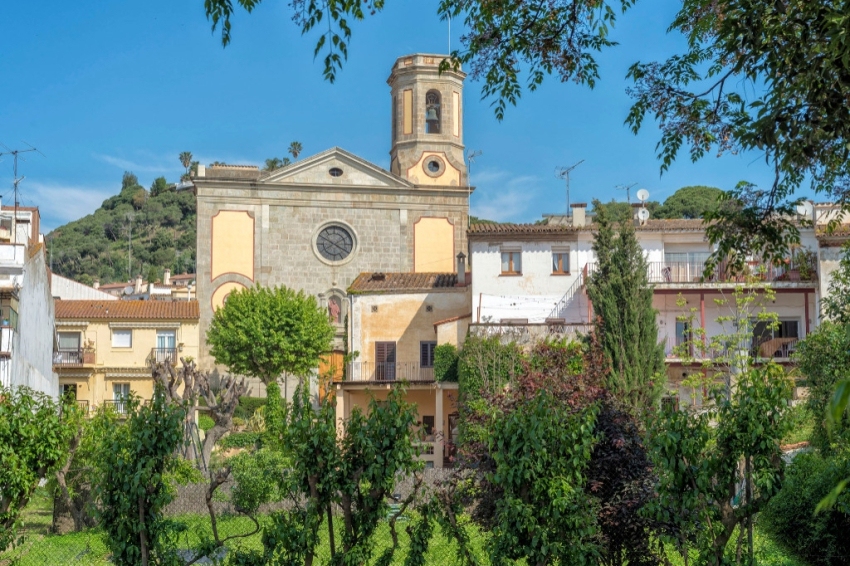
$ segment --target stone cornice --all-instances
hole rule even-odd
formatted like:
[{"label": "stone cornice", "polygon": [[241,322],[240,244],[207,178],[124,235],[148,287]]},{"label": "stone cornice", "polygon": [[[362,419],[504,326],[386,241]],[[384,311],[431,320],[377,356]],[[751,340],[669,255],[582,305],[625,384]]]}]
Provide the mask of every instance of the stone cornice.
[{"label": "stone cornice", "polygon": [[167,328],[169,329],[180,328],[182,324],[180,321],[158,322],[141,322],[109,322],[108,324],[109,328],[135,329],[138,328]]},{"label": "stone cornice", "polygon": [[[412,187],[398,186],[363,185],[315,184],[308,185],[285,183],[261,182],[235,179],[231,180],[217,179],[196,179],[198,197],[212,197],[218,190],[243,190],[249,193],[246,198],[254,198],[264,201],[275,200],[288,201],[304,199],[289,199],[284,195],[291,192],[314,193],[321,195],[336,194],[346,195],[359,194],[379,194],[389,196],[419,196],[423,195],[455,197],[465,199],[472,190],[473,193],[476,187],[436,185],[416,185]],[[339,205],[341,201],[335,200],[327,200],[322,202]],[[319,201],[311,198],[308,202],[314,205]],[[231,202],[233,196],[229,194]],[[267,192],[272,194],[262,194]]]}]

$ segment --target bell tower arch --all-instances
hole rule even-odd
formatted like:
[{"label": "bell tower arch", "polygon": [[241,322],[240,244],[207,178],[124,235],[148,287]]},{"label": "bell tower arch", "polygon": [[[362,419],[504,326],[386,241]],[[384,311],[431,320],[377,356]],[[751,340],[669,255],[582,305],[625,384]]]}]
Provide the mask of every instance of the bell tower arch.
[{"label": "bell tower arch", "polygon": [[439,65],[446,55],[422,54],[413,54],[398,58],[387,81],[391,89],[392,122],[391,171],[417,185],[467,186],[468,182],[464,153],[463,134],[463,81],[467,75],[460,70],[449,69],[440,74]]}]

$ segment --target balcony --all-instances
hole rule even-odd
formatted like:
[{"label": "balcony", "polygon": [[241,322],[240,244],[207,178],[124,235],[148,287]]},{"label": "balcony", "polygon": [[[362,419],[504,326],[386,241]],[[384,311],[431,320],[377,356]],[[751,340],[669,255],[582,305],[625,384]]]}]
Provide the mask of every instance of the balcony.
[{"label": "balcony", "polygon": [[95,352],[92,350],[77,349],[73,350],[67,350],[54,351],[53,362],[53,367],[81,367],[95,364]]},{"label": "balcony", "polygon": [[122,400],[105,400],[102,402],[102,406],[110,408],[120,415],[126,415],[128,411],[129,407],[129,402]]},{"label": "balcony", "polygon": [[[817,279],[816,264],[806,262],[803,266],[789,259],[788,261],[777,265],[761,261],[748,261],[742,272],[734,272],[727,263],[721,262],[715,269],[713,274],[706,278],[706,266],[704,262],[648,262],[647,267],[648,282],[658,285],[695,284],[726,284],[743,283],[753,280],[757,282],[810,282]],[[588,263],[586,267],[586,276],[596,272],[598,263]]]},{"label": "balcony", "polygon": [[21,275],[23,272],[23,268],[25,261],[25,246],[22,244],[1,243],[0,246],[0,274],[5,275]]},{"label": "balcony", "polygon": [[[757,360],[790,360],[796,349],[800,338],[792,337],[781,337],[777,338],[766,337],[758,339],[753,339],[748,348],[745,343],[740,351],[744,356],[747,352]],[[665,355],[667,362],[672,363],[686,359],[697,363],[716,356],[723,356],[727,357],[735,355],[729,351],[707,352],[695,347],[694,343],[690,342],[682,343],[672,337],[668,337],[664,342]]]},{"label": "balcony", "polygon": [[593,325],[584,323],[567,323],[560,319],[550,319],[545,323],[530,323],[520,320],[510,321],[504,321],[497,323],[472,323],[469,327],[469,336],[488,337],[498,336],[503,342],[515,342],[521,344],[530,343],[549,338],[562,338],[575,339],[582,334],[587,334],[591,332]]},{"label": "balcony", "polygon": [[395,382],[399,381],[418,382],[431,382],[435,380],[433,367],[422,367],[416,362],[353,362],[349,364],[346,376],[346,381],[374,382]]},{"label": "balcony", "polygon": [[172,366],[177,365],[179,358],[179,353],[177,348],[152,348],[149,358],[149,361],[156,364],[170,362]]}]

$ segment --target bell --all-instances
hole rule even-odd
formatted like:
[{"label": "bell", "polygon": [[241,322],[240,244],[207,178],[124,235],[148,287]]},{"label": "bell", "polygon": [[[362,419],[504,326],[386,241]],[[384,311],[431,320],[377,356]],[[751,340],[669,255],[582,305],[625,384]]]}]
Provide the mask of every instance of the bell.
[{"label": "bell", "polygon": [[426,121],[436,121],[439,119],[437,113],[437,111],[435,107],[429,107],[426,112]]}]

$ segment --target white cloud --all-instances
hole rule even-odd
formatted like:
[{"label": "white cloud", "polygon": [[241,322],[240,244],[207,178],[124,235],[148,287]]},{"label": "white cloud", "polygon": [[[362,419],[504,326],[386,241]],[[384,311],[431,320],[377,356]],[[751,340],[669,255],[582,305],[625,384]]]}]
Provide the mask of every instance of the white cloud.
[{"label": "white cloud", "polygon": [[136,173],[167,173],[182,169],[176,158],[173,158],[174,164],[167,163],[163,158],[159,157],[150,158],[151,162],[143,163],[119,157],[101,154],[93,154],[96,158],[125,171],[130,171]]},{"label": "white cloud", "polygon": [[[89,187],[73,186],[56,183],[27,182],[25,186],[25,192],[19,200],[22,204],[39,207],[42,220],[41,231],[46,234],[53,229],[70,221],[75,220],[92,213],[99,207],[104,200],[116,193],[115,187]],[[10,198],[3,202],[4,206],[13,205]]]},{"label": "white cloud", "polygon": [[471,214],[480,218],[498,221],[518,221],[529,220],[529,211],[537,197],[541,184],[541,180],[537,176],[525,175],[514,176],[504,170],[483,170],[479,172],[472,171],[472,184],[477,187],[472,199]]}]

